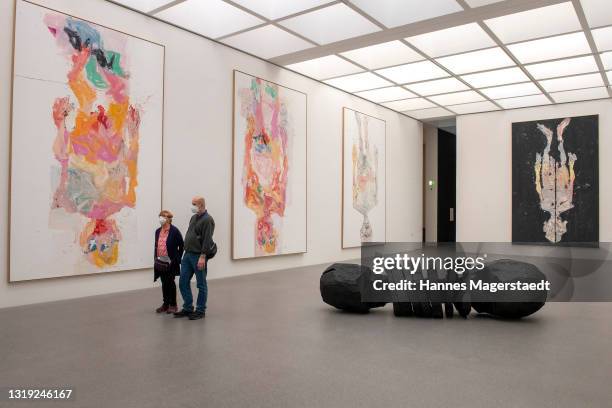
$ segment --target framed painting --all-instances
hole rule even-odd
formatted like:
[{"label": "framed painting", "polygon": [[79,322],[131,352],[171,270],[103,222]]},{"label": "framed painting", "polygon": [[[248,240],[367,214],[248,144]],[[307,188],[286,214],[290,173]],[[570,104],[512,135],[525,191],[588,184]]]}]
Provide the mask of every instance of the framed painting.
[{"label": "framed painting", "polygon": [[386,125],[385,121],[345,107],[343,111],[343,121],[342,222],[342,244],[343,248],[357,247],[369,242],[386,242],[386,189],[385,185],[386,153]]},{"label": "framed painting", "polygon": [[512,241],[516,243],[536,243],[556,245],[596,246],[599,240],[598,115],[512,123]]},{"label": "framed painting", "polygon": [[161,202],[164,46],[23,0],[16,2],[12,111],[10,197],[10,282],[18,281],[139,269],[152,267],[152,239]]},{"label": "framed painting", "polygon": [[307,100],[306,94],[239,71],[234,71],[233,126],[233,194],[232,251],[234,259],[301,253],[306,252],[307,232],[307,136],[306,120]]}]

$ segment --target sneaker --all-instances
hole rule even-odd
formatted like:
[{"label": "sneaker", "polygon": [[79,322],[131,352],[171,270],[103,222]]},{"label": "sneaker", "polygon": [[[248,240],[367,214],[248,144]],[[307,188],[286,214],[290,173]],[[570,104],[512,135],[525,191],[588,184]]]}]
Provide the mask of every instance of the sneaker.
[{"label": "sneaker", "polygon": [[166,312],[168,314],[173,314],[177,312],[178,312],[178,310],[177,306],[169,306]]},{"label": "sneaker", "polygon": [[205,312],[195,311],[196,312],[192,312],[189,316],[189,320],[197,320],[205,318]]},{"label": "sneaker", "polygon": [[168,311],[169,307],[168,305],[164,304],[163,304],[155,310],[157,314],[158,313],[163,313]]},{"label": "sneaker", "polygon": [[182,309],[184,310],[179,311],[174,313],[174,317],[177,318],[189,317],[193,312],[194,311]]}]

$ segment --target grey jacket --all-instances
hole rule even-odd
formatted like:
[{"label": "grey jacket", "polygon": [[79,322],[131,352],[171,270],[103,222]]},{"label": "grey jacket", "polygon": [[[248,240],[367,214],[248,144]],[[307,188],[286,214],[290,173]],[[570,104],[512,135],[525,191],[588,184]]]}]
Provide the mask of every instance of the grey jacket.
[{"label": "grey jacket", "polygon": [[185,252],[197,253],[202,254],[208,257],[213,245],[213,235],[215,227],[215,223],[214,220],[206,210],[203,214],[194,214],[190,220],[188,229],[185,236],[184,247]]}]

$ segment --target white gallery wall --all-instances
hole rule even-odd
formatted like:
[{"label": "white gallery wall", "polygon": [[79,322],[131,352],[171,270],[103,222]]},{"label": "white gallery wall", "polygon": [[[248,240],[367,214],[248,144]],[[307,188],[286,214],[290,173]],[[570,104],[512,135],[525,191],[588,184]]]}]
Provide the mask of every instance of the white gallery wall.
[{"label": "white gallery wall", "polygon": [[511,166],[512,144],[511,127],[513,122],[519,122],[589,115],[599,115],[599,201],[600,242],[612,242],[612,216],[609,211],[612,207],[612,161],[607,158],[612,151],[612,100],[608,100],[591,101],[461,116],[457,120],[457,242],[510,242],[512,233]]},{"label": "white gallery wall", "polygon": [[[176,225],[185,233],[188,220],[192,195],[203,194],[207,199],[207,205],[216,222],[215,238],[220,251],[208,270],[210,279],[358,258],[360,249],[341,250],[341,199],[342,107],[346,106],[385,120],[387,125],[386,195],[387,239],[391,241],[420,241],[422,232],[422,127],[421,123],[343,92],[187,32],[101,0],[36,0],[40,4],[165,45],[164,169],[163,176],[163,207],[174,211]],[[307,93],[308,97],[307,250],[306,254],[231,261],[232,84],[234,68]],[[152,272],[148,270],[132,271],[15,283],[9,284],[7,279],[8,239],[10,131],[14,0],[0,1],[0,125],[0,260],[0,307],[20,305],[152,287]],[[36,256],[36,247],[45,243],[31,242],[32,256]],[[141,244],[153,248],[153,230],[151,239]],[[602,184],[602,197],[607,188]]]}]

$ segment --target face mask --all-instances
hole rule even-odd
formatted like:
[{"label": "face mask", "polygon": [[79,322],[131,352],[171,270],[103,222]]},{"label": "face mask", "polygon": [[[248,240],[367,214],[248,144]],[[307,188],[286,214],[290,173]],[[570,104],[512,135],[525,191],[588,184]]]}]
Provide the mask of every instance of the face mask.
[{"label": "face mask", "polygon": [[159,222],[161,226],[162,224],[162,226],[166,224],[167,223],[167,219],[164,217],[159,217]]},{"label": "face mask", "polygon": [[196,206],[192,205],[191,209],[192,213],[196,214],[197,213],[199,212],[199,208]]}]

